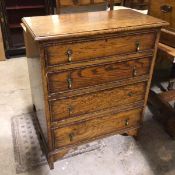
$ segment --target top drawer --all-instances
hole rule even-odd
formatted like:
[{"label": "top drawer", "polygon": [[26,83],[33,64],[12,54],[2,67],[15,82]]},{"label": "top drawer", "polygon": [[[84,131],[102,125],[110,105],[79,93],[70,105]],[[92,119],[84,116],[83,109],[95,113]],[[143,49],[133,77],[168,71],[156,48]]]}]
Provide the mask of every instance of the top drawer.
[{"label": "top drawer", "polygon": [[115,37],[111,38],[103,37],[103,39],[99,39],[97,40],[93,39],[93,41],[79,41],[71,43],[61,43],[54,46],[49,46],[45,48],[46,58],[47,65],[50,66],[60,64],[72,63],[77,62],[90,60],[100,57],[104,57],[117,54],[130,53],[142,51],[147,50],[154,48],[156,36],[156,35],[155,31],[151,33],[145,33],[134,35]]}]

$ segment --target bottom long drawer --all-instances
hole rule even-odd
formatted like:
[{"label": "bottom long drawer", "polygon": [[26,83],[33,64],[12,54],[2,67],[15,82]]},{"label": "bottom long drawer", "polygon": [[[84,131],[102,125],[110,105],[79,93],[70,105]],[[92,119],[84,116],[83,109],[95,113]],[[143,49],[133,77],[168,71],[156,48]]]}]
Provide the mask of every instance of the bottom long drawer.
[{"label": "bottom long drawer", "polygon": [[104,135],[108,135],[115,132],[120,131],[127,128],[139,126],[141,119],[142,113],[142,109],[136,109],[125,112],[123,112],[116,114],[108,114],[108,116],[97,117],[97,118],[86,121],[81,121],[75,124],[73,124],[60,128],[55,129],[53,130],[54,140],[54,147],[55,149],[66,146],[79,143],[80,142],[88,141],[89,140],[100,137]]}]

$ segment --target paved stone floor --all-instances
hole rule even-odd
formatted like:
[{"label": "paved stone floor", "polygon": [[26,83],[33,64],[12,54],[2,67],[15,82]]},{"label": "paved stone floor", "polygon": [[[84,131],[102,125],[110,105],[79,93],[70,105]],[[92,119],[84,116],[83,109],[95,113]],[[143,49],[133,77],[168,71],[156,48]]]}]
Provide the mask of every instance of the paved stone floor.
[{"label": "paved stone floor", "polygon": [[[175,143],[163,130],[159,124],[152,120],[151,114],[148,110],[145,115],[145,119],[140,139],[136,142],[132,137],[126,137],[118,135],[103,139],[104,146],[102,149],[83,154],[63,160],[55,162],[55,169],[51,171],[49,170],[48,165],[43,166],[35,170],[21,174],[24,175],[99,175],[162,175],[175,175]],[[15,58],[0,63],[0,175],[16,175],[12,139],[10,118],[16,115],[25,114],[31,112],[31,103],[32,105],[26,58]]]}]

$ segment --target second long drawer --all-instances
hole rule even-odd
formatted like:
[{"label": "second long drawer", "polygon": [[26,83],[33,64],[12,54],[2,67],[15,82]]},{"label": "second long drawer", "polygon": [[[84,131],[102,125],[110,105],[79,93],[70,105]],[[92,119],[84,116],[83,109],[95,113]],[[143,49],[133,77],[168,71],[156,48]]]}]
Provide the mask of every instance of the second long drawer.
[{"label": "second long drawer", "polygon": [[76,69],[60,72],[52,72],[48,73],[48,87],[49,93],[58,93],[64,91],[72,90],[101,84],[128,78],[149,74],[150,66],[152,59],[152,57],[146,57],[144,58],[139,58],[134,60],[128,61],[118,62],[92,66],[86,67],[80,67]]},{"label": "second long drawer", "polygon": [[130,104],[136,102],[141,101],[144,99],[146,88],[146,82],[143,82],[139,83],[126,86],[118,87],[110,89],[103,91],[99,91],[95,93],[86,94],[78,96],[67,98],[62,99],[52,100],[49,102],[50,106],[51,117],[52,121],[57,121],[62,120],[68,118],[77,117],[84,114],[88,113],[92,113],[98,111],[114,107],[123,106],[121,105]]}]

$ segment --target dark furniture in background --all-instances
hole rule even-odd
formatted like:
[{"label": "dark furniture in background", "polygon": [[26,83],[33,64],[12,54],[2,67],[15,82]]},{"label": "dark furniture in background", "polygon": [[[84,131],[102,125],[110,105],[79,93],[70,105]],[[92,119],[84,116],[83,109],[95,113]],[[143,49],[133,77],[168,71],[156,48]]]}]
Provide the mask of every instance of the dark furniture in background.
[{"label": "dark furniture in background", "polygon": [[161,35],[160,42],[165,44],[167,45],[175,48],[175,0],[170,1],[168,0],[150,0],[149,10],[149,14],[152,16],[162,19],[170,23],[170,25],[163,29]]},{"label": "dark furniture in background", "polygon": [[144,10],[148,9],[149,1],[150,0],[123,0],[124,2],[124,6],[136,9],[140,10]]},{"label": "dark furniture in background", "polygon": [[12,55],[25,53],[24,43],[22,27],[20,26],[21,20],[22,17],[33,16],[39,16],[49,14],[53,11],[51,1],[47,0],[1,0],[0,3],[0,21],[2,25],[2,28],[4,39],[5,48],[7,57],[11,56]]},{"label": "dark furniture in background", "polygon": [[57,9],[56,11],[58,14],[69,13],[86,12],[93,11],[106,10],[107,6],[107,1],[105,0],[92,0],[94,1],[90,0],[56,0],[56,5]]},{"label": "dark furniture in background", "polygon": [[56,10],[58,14],[66,13],[81,12],[98,11],[106,10],[108,6],[111,8],[112,11],[114,5],[123,5],[123,1],[125,0],[55,0],[56,2]]},{"label": "dark furniture in background", "polygon": [[[153,91],[150,92],[149,100],[149,104],[150,108],[155,115],[157,120],[158,120],[164,125],[165,129],[169,134],[171,136],[175,139],[175,110],[170,104],[170,102],[174,102],[175,96],[175,65],[174,61],[175,55],[175,1],[173,0],[150,0],[149,9],[149,14],[155,17],[160,18],[168,22],[169,22],[170,25],[163,28],[161,32],[160,40],[157,58],[157,63],[155,67],[156,68],[154,85],[155,85],[160,88],[162,92],[160,93],[156,93]],[[166,81],[168,80],[169,82],[167,87],[163,87],[161,84],[162,81]],[[168,66],[168,64],[170,64],[173,66]],[[174,107],[175,107],[175,103],[174,103]]]},{"label": "dark furniture in background", "polygon": [[107,1],[110,6],[112,10],[113,8],[113,6],[115,5],[119,6],[117,5],[120,5],[131,8],[141,10],[147,10],[147,8],[148,10],[149,0],[107,0]]}]

